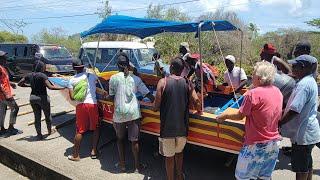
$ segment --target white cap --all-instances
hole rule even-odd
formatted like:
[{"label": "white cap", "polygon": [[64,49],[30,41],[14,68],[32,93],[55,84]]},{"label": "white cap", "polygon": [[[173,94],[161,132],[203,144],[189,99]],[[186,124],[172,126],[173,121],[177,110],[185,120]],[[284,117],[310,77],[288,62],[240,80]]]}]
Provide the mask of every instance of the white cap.
[{"label": "white cap", "polygon": [[189,52],[190,52],[189,45],[187,42],[184,42],[180,43],[180,46],[182,46]]},{"label": "white cap", "polygon": [[37,59],[41,59],[43,56],[41,53],[37,52],[35,54],[35,58]]},{"label": "white cap", "polygon": [[232,62],[233,63],[237,62],[236,61],[235,57],[232,55],[228,55],[224,58]]}]

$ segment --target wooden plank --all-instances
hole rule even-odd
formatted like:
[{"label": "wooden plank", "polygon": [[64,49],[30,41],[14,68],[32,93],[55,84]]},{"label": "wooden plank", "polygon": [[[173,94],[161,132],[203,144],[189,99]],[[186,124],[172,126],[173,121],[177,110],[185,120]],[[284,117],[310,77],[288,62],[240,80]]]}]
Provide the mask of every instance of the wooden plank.
[{"label": "wooden plank", "polygon": [[18,107],[22,107],[25,106],[30,105],[30,102],[27,103],[19,104],[18,103]]},{"label": "wooden plank", "polygon": [[[65,111],[64,111],[52,114],[52,118],[66,114],[74,111],[74,109],[71,110]],[[34,119],[33,121],[29,121],[28,123],[28,127],[29,126],[34,124]],[[40,120],[43,121],[46,119],[44,118],[42,119]]]},{"label": "wooden plank", "polygon": [[33,113],[33,110],[29,110],[31,111],[26,111],[18,113],[18,115],[16,116],[20,116],[28,114]]}]

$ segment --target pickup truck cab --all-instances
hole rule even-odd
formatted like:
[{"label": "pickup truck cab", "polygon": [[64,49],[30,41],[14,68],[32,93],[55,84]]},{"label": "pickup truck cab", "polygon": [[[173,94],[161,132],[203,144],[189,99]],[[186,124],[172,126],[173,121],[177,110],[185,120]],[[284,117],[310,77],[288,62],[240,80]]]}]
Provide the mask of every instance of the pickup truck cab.
[{"label": "pickup truck cab", "polygon": [[[82,61],[84,65],[90,65],[91,62],[100,72],[114,71],[118,71],[116,57],[119,52],[125,52],[128,56],[131,62],[137,69],[139,73],[150,74],[154,74],[154,61],[152,61],[153,54],[158,51],[152,46],[146,44],[137,42],[119,41],[100,41],[96,61],[94,59],[96,52],[98,42],[89,42],[82,44],[79,54],[79,57]],[[169,73],[169,66],[165,64],[165,71]]]},{"label": "pickup truck cab", "polygon": [[24,44],[0,44],[0,50],[4,51],[8,53],[8,63],[6,68],[11,78],[15,77],[19,78],[33,71],[33,65],[36,59],[35,56],[36,53],[41,53],[42,56],[41,59],[46,65],[46,69],[45,74],[50,75],[55,73],[62,74],[70,74],[74,73],[72,66],[72,62],[73,60],[72,56],[66,48],[62,46],[50,44]]}]

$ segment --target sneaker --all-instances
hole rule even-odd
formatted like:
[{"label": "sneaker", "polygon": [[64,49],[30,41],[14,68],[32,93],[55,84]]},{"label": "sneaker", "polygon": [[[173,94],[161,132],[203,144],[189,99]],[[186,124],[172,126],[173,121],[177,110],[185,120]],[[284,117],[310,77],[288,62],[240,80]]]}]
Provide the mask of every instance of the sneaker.
[{"label": "sneaker", "polygon": [[24,132],[15,128],[8,128],[7,130],[7,134],[11,136],[11,135],[15,135],[23,133]]},{"label": "sneaker", "polygon": [[0,136],[5,135],[7,131],[7,129],[1,129],[0,132]]},{"label": "sneaker", "polygon": [[36,137],[36,140],[39,141],[43,140],[44,139],[42,134],[38,134]]}]

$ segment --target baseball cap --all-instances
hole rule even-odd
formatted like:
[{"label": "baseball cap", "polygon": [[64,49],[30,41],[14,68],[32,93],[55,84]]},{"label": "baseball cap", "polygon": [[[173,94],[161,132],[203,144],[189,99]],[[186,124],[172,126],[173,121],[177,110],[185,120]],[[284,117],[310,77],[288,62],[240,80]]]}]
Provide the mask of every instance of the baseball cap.
[{"label": "baseball cap", "polygon": [[189,46],[190,45],[186,42],[182,42],[181,44],[180,42],[180,46],[184,47],[188,52],[190,51]]},{"label": "baseball cap", "polygon": [[303,63],[307,62],[311,64],[317,63],[317,59],[314,57],[310,55],[303,55],[299,56],[293,60],[287,61],[291,64]]},{"label": "baseball cap", "polygon": [[0,56],[4,56],[8,54],[7,52],[1,51],[0,52]]},{"label": "baseball cap", "polygon": [[298,50],[302,50],[309,51],[310,53],[311,49],[311,44],[307,41],[299,41],[296,45],[295,49]]},{"label": "baseball cap", "polygon": [[200,54],[196,53],[195,54],[191,54],[190,56],[192,59],[199,60],[200,58]]},{"label": "baseball cap", "polygon": [[276,50],[276,49],[271,43],[267,43],[267,45],[266,43],[262,49],[261,48],[261,53],[271,54],[275,54]]},{"label": "baseball cap", "polygon": [[236,61],[235,57],[232,55],[228,55],[224,58],[227,60],[231,61],[233,63],[237,62]]},{"label": "baseball cap", "polygon": [[81,61],[82,60],[74,60],[72,64],[73,68],[84,68],[84,66]]}]

